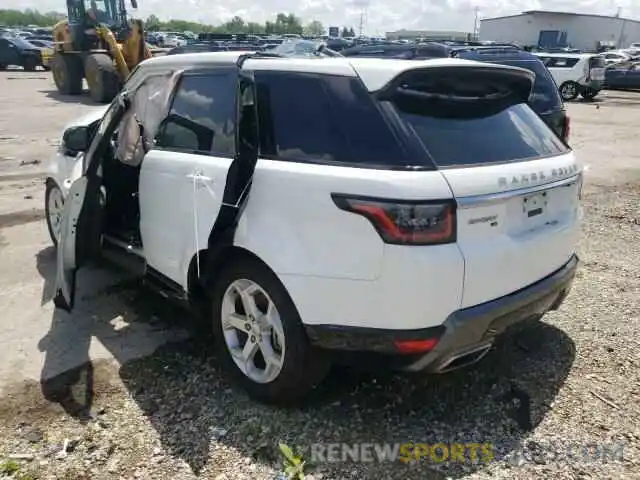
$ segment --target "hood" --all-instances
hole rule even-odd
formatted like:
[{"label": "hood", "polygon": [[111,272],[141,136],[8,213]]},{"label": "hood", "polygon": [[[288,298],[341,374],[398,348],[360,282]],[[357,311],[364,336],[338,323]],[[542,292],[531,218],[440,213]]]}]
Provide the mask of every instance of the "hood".
[{"label": "hood", "polygon": [[88,112],[72,121],[65,126],[65,130],[71,127],[80,126],[88,126],[94,122],[100,120],[104,115],[109,107],[109,105],[103,105],[105,106],[92,107]]}]

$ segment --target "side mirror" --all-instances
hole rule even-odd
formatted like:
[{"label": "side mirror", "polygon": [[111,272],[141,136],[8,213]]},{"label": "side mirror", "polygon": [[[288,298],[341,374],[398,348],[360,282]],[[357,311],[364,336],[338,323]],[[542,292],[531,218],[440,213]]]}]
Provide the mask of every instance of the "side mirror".
[{"label": "side mirror", "polygon": [[90,135],[89,128],[85,126],[76,126],[66,130],[63,136],[63,144],[65,151],[72,156],[74,156],[81,152],[85,152],[89,148],[91,140]]}]

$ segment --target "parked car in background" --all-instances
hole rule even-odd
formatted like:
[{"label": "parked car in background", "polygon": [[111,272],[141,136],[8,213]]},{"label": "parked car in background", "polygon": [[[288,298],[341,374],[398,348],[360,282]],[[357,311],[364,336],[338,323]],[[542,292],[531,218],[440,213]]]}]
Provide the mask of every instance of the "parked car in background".
[{"label": "parked car in background", "polygon": [[0,70],[4,70],[9,66],[18,66],[22,67],[27,71],[35,71],[38,66],[43,66],[42,49],[19,37],[2,37],[0,40]]},{"label": "parked car in background", "polygon": [[177,34],[166,34],[163,39],[163,47],[179,47],[187,45],[187,39]]},{"label": "parked car in background", "polygon": [[605,59],[605,65],[611,65],[623,62],[628,62],[631,58],[631,56],[623,52],[619,51],[610,51],[599,54]]},{"label": "parked car in background", "polygon": [[605,88],[612,89],[618,89],[622,90],[627,89],[640,89],[640,62],[639,62],[628,65],[618,65],[607,68],[605,75]]},{"label": "parked car in background", "polygon": [[570,119],[567,113],[557,85],[549,71],[538,57],[528,52],[512,47],[462,47],[451,54],[457,58],[488,62],[524,68],[531,71],[536,75],[529,104],[534,111],[555,131],[558,136],[568,143],[570,131]]},{"label": "parked car in background", "polygon": [[448,46],[437,43],[428,43],[424,44],[398,44],[360,45],[345,49],[339,52],[344,56],[349,57],[374,58],[381,58],[412,59],[416,60],[423,59],[448,57],[451,50]]},{"label": "parked car in background", "polygon": [[42,65],[45,70],[50,70],[51,66],[51,61],[55,52],[54,47],[53,41],[43,40],[39,39],[35,39],[29,38],[28,42],[39,48],[41,53]]},{"label": "parked car in background", "polygon": [[605,77],[605,60],[600,54],[574,53],[559,53],[531,52],[540,58],[551,73],[556,83],[559,87],[560,93],[564,101],[573,101],[579,96],[589,100],[594,98],[602,88]]}]

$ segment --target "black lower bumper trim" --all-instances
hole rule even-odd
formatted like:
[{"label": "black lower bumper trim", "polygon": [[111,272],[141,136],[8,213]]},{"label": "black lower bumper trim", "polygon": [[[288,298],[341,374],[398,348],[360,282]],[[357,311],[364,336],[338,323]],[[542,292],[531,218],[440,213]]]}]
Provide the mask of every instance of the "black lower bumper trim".
[{"label": "black lower bumper trim", "polygon": [[329,325],[306,326],[306,331],[313,345],[334,350],[372,352],[392,354],[399,354],[394,342],[400,340],[419,340],[431,338],[440,338],[439,342],[433,350],[415,359],[404,369],[411,370],[445,371],[448,365],[463,364],[467,354],[469,360],[482,358],[477,353],[485,350],[484,346],[490,346],[496,337],[512,325],[525,320],[541,317],[547,312],[558,308],[570,290],[579,262],[578,258],[575,254],[564,266],[547,277],[529,286],[505,296],[479,305],[459,310],[451,314],[442,325],[418,330],[389,330]]}]

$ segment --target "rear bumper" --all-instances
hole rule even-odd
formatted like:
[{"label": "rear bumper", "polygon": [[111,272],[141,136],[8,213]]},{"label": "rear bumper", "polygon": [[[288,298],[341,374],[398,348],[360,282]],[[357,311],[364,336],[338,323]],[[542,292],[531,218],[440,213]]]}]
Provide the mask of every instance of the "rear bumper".
[{"label": "rear bumper", "polygon": [[547,277],[529,286],[505,296],[479,305],[459,310],[451,314],[442,325],[418,330],[387,330],[325,325],[307,325],[306,330],[311,341],[315,346],[331,350],[371,352],[400,356],[395,342],[411,340],[439,339],[436,346],[426,354],[403,356],[401,364],[403,369],[413,371],[445,372],[477,361],[487,352],[497,337],[511,326],[522,321],[540,317],[547,312],[558,308],[569,292],[579,264],[578,256],[574,255],[565,265]]}]

